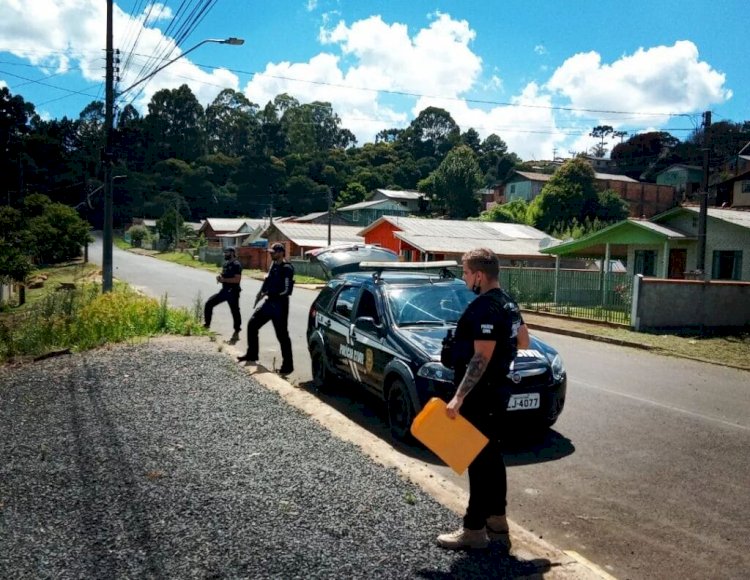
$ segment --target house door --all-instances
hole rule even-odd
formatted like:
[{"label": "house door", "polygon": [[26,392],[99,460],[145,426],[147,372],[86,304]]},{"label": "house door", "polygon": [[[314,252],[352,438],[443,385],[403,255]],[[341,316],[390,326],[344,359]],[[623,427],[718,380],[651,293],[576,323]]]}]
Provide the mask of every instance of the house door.
[{"label": "house door", "polygon": [[668,279],[684,279],[687,262],[687,249],[671,249],[669,256],[669,264]]}]

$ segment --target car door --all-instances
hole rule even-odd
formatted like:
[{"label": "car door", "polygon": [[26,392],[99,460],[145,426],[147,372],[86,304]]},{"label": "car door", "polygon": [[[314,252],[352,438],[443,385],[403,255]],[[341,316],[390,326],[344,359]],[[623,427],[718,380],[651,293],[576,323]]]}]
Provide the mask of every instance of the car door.
[{"label": "car door", "polygon": [[354,307],[360,291],[360,286],[356,284],[345,284],[333,301],[330,318],[326,328],[331,366],[339,373],[357,379],[352,367],[351,360],[356,357],[350,345],[350,339]]},{"label": "car door", "polygon": [[390,358],[384,350],[384,333],[374,328],[357,326],[356,322],[358,318],[364,317],[371,318],[376,326],[382,328],[384,318],[382,306],[374,293],[369,288],[363,288],[358,299],[350,335],[350,344],[356,353],[362,353],[362,362],[356,363],[355,370],[361,382],[372,390],[378,392],[382,391],[382,384],[384,377],[384,369]]}]

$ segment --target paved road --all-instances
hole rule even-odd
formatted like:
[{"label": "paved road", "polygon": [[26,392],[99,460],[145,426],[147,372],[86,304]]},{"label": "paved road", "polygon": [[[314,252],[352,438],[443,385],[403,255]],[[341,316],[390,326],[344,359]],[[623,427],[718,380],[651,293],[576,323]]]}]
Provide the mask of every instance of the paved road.
[{"label": "paved road", "polygon": [[[569,398],[565,413],[543,442],[515,442],[509,451],[509,514],[515,521],[564,549],[577,551],[620,578],[742,578],[750,575],[750,492],[750,373],[561,335],[538,333],[561,351],[569,372]],[[216,287],[210,274],[115,250],[115,276],[150,289],[155,296],[168,292],[171,303],[189,306],[199,289],[205,298]],[[296,371],[292,383],[309,380],[309,366],[304,348],[306,314],[315,292],[295,289],[290,329],[296,348]],[[378,407],[357,392],[335,397],[322,397],[379,436],[388,438]],[[271,328],[262,333],[262,361],[270,366],[277,348]],[[227,337],[232,329],[227,308],[216,312],[216,328]],[[260,282],[244,281],[243,309],[246,313]],[[432,461],[421,449],[402,447],[402,452]]]}]

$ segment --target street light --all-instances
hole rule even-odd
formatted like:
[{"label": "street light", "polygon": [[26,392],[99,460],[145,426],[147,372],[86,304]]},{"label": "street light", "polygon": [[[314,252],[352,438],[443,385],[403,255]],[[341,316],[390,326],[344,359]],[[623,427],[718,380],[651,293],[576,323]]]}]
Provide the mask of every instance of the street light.
[{"label": "street light", "polygon": [[159,72],[176,61],[182,58],[199,47],[207,43],[212,43],[225,44],[237,46],[244,44],[244,39],[234,37],[230,37],[226,39],[205,39],[186,51],[157,68],[148,75],[122,90],[117,94],[121,95],[127,92],[151,78]]},{"label": "street light", "polygon": [[[103,155],[104,179],[104,213],[103,236],[102,277],[102,289],[105,293],[112,290],[113,266],[113,205],[112,182],[111,176],[113,151],[114,103],[115,98],[114,85],[113,14],[113,0],[107,0],[106,39],[105,144]],[[123,94],[151,78],[160,71],[204,44],[209,43],[227,44],[236,46],[244,44],[244,40],[239,38],[232,37],[225,39],[206,39],[156,69],[119,93]]]}]

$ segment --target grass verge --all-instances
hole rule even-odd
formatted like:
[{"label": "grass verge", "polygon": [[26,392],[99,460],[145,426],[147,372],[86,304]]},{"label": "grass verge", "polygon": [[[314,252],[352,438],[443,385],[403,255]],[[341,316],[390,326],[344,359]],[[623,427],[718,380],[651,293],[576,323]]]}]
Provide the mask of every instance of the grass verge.
[{"label": "grass verge", "polygon": [[[203,328],[196,310],[170,308],[165,297],[160,301],[143,296],[124,284],[117,284],[112,292],[102,295],[100,283],[84,282],[72,288],[39,294],[33,302],[29,300],[25,306],[0,315],[0,364],[40,357],[55,351],[80,351],[94,348],[112,342],[119,342],[163,334],[194,335],[205,335],[210,333]],[[48,281],[53,278],[52,272],[57,269],[51,268]]]}]

